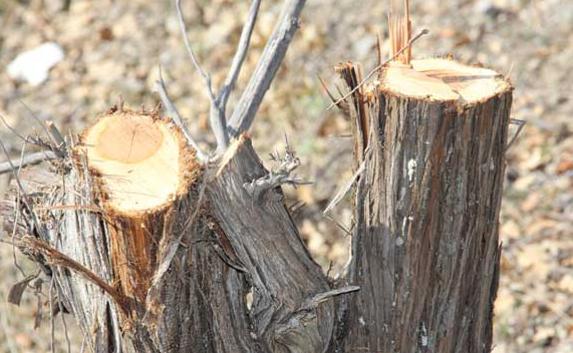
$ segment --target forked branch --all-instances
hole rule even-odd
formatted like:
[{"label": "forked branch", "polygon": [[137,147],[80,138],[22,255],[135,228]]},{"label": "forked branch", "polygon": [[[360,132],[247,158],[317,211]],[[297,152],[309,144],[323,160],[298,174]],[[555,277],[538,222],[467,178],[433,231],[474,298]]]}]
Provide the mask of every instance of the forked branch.
[{"label": "forked branch", "polygon": [[217,154],[221,155],[228,146],[230,136],[236,137],[242,132],[249,129],[265,94],[275,76],[299,24],[300,15],[306,0],[286,0],[281,15],[280,19],[267,43],[262,55],[246,88],[243,92],[228,124],[226,113],[226,108],[229,97],[234,88],[244,61],[246,57],[260,6],[262,0],[252,0],[247,19],[242,31],[238,46],[223,86],[217,95],[214,91],[210,76],[200,65],[190,43],[181,7],[181,0],[175,0],[178,19],[185,46],[195,69],[203,79],[210,102],[210,124],[217,142]]},{"label": "forked branch", "polygon": [[226,127],[226,118],[218,103],[218,99],[215,95],[213,89],[210,75],[201,67],[191,46],[190,41],[187,35],[187,31],[181,7],[181,0],[176,0],[176,9],[180,28],[188,54],[195,68],[202,78],[203,79],[210,102],[210,122],[211,128],[215,136],[217,143],[217,152],[221,153],[228,146],[229,140]]}]

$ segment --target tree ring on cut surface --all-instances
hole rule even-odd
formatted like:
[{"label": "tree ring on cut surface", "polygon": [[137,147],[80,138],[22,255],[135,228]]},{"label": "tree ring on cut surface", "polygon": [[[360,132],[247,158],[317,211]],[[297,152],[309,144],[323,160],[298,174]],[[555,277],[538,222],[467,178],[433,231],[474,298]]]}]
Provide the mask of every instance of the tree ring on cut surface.
[{"label": "tree ring on cut surface", "polygon": [[98,122],[84,133],[82,141],[87,151],[88,166],[98,177],[99,184],[106,198],[105,206],[125,215],[135,214],[162,208],[171,202],[178,196],[186,193],[193,178],[194,170],[198,168],[194,154],[187,146],[181,133],[172,123],[152,114],[121,110],[101,117]]}]

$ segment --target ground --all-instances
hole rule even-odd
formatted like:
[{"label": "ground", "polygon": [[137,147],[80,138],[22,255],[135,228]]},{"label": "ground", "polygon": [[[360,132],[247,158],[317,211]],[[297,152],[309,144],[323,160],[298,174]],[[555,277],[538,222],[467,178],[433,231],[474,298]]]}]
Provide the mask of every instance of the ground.
[{"label": "ground", "polygon": [[[428,28],[432,32],[414,45],[414,57],[452,54],[461,61],[491,67],[510,77],[516,91],[512,116],[528,123],[507,154],[508,163],[501,222],[503,249],[501,282],[495,309],[495,353],[533,352],[568,353],[573,351],[573,125],[573,85],[573,1],[482,0],[412,1],[414,29]],[[171,94],[196,136],[205,146],[212,142],[207,123],[208,104],[201,81],[187,58],[178,29],[172,1],[72,1],[68,10],[61,10],[65,0],[0,0],[0,114],[23,135],[40,131],[27,107],[41,120],[54,119],[64,130],[77,132],[122,98],[128,105],[154,107],[159,100],[153,89],[160,63]],[[376,64],[376,34],[384,28],[388,1],[364,0],[308,0],[298,34],[260,110],[252,133],[255,145],[262,156],[284,145],[285,135],[304,163],[297,174],[315,184],[286,190],[290,202],[304,201],[305,205],[295,217],[314,257],[326,268],[332,260],[337,272],[344,264],[348,255],[348,237],[331,219],[346,227],[350,224],[350,208],[343,202],[328,219],[320,214],[337,188],[350,177],[351,146],[347,136],[351,127],[341,114],[331,109],[317,77],[321,76],[331,88],[339,83],[332,66],[344,60],[360,61],[367,71]],[[0,352],[49,352],[52,334],[55,352],[66,352],[68,344],[60,316],[55,318],[53,333],[46,307],[38,329],[33,330],[38,308],[33,293],[25,294],[21,308],[6,304],[6,295],[11,285],[24,277],[15,267],[11,246],[0,244]],[[210,72],[217,87],[224,78],[250,2],[223,0],[182,1],[191,39],[203,66]],[[51,70],[47,81],[37,87],[11,80],[4,69],[18,54],[50,40],[62,46],[66,57]],[[253,39],[253,46],[238,85],[242,88],[253,68],[280,11],[280,0],[264,1]],[[0,138],[15,158],[22,150],[23,142],[2,126]],[[79,351],[82,340],[69,315],[66,320],[71,352]],[[18,254],[18,260],[28,275],[36,269]],[[0,191],[5,190],[9,177],[0,176]]]}]

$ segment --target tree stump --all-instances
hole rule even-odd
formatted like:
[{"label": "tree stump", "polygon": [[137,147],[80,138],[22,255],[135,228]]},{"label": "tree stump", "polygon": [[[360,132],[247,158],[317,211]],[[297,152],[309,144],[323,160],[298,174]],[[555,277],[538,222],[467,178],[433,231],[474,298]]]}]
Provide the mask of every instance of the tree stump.
[{"label": "tree stump", "polygon": [[359,68],[349,63],[337,68],[353,93],[347,108],[355,127],[355,149],[358,165],[364,163],[364,170],[357,184],[355,200],[355,227],[348,281],[362,288],[349,304],[349,330],[343,351],[394,352],[489,352],[491,348],[493,305],[498,284],[500,251],[498,236],[499,215],[505,166],[504,158],[511,105],[512,87],[506,79],[492,70],[462,65],[449,59],[424,59],[405,64],[393,62],[381,72],[379,81],[367,87],[357,87],[362,80]]}]

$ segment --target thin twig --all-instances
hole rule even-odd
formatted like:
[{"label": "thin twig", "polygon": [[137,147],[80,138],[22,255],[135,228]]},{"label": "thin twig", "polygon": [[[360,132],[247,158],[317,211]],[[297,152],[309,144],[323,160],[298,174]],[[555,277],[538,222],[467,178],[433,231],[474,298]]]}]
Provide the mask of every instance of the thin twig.
[{"label": "thin twig", "polygon": [[[27,195],[25,191],[17,173],[18,166],[17,168],[14,163],[9,159],[9,155],[7,150],[5,146],[0,139],[0,147],[5,155],[7,159],[7,161],[1,164],[0,165],[0,172],[2,171],[2,167],[8,166],[7,171],[12,173],[16,181],[18,187],[24,197]],[[22,161],[25,158],[21,158]]]},{"label": "thin twig", "polygon": [[248,84],[240,98],[230,119],[228,126],[231,134],[235,137],[250,128],[260,105],[284,58],[286,52],[293,37],[299,26],[299,18],[302,10],[305,4],[305,0],[286,0],[283,8],[282,15],[266,45],[253,74]]},{"label": "thin twig", "polygon": [[16,170],[21,167],[41,163],[41,162],[60,158],[54,152],[50,151],[39,151],[41,152],[36,152],[25,155],[17,161],[13,161],[9,160],[9,159],[5,162],[0,163],[0,174],[10,172]]},{"label": "thin twig", "polygon": [[189,38],[188,38],[186,26],[181,8],[181,0],[175,0],[177,15],[181,33],[189,56],[195,68],[202,78],[206,87],[210,100],[213,101],[215,100],[215,96],[213,92],[211,80],[210,76],[200,65],[191,46]]},{"label": "thin twig", "polygon": [[55,324],[54,319],[53,300],[53,296],[54,284],[55,280],[53,276],[50,281],[48,300],[49,301],[50,321],[50,335],[51,339],[50,341],[51,353],[55,353]]},{"label": "thin twig", "polygon": [[40,118],[36,116],[35,112],[23,101],[19,99],[18,98],[19,103],[23,105],[24,107],[35,121],[39,124],[46,134],[49,135],[49,132],[43,122]]},{"label": "thin twig", "polygon": [[9,131],[18,137],[25,142],[30,142],[29,139],[29,137],[25,137],[21,135],[18,131],[8,124],[4,116],[5,115],[0,114],[0,120]]},{"label": "thin twig", "polygon": [[162,74],[161,66],[159,69],[159,80],[155,84],[155,90],[159,93],[165,112],[182,131],[189,144],[196,152],[197,158],[204,163],[209,159],[201,149],[190,133],[187,127],[182,118],[168,94]]},{"label": "thin twig", "polygon": [[239,41],[237,51],[236,51],[232,61],[231,67],[226,78],[223,88],[222,88],[218,98],[218,104],[223,114],[226,114],[226,104],[239,76],[241,69],[249,48],[251,38],[258,14],[261,2],[261,0],[253,0],[250,7],[246,23],[243,27]]},{"label": "thin twig", "polygon": [[213,90],[211,78],[210,76],[200,65],[191,46],[181,8],[181,0],[176,0],[176,7],[178,19],[185,46],[195,68],[203,79],[209,99],[211,104],[210,109],[210,122],[211,128],[215,136],[217,143],[217,152],[220,153],[225,150],[229,142],[226,119],[225,115],[219,106],[218,101]]},{"label": "thin twig", "polygon": [[64,335],[66,342],[67,349],[67,353],[71,353],[71,343],[69,335],[67,323],[65,318],[64,307],[62,301],[58,299],[58,307],[60,314],[64,331]]},{"label": "thin twig", "polygon": [[[26,276],[25,271],[21,267],[18,262],[16,252],[16,246],[14,245],[14,241],[16,237],[18,223],[18,219],[20,215],[19,207],[15,206],[14,209],[15,214],[13,223],[12,236],[11,238],[12,242],[12,250],[13,262],[15,266],[20,272],[25,278]],[[16,194],[16,200],[15,205],[19,205],[21,197],[21,191],[18,187]],[[20,161],[24,158],[24,153],[26,148],[26,144],[23,145]],[[16,175],[19,175],[22,167],[21,164]]]},{"label": "thin twig", "polygon": [[507,145],[504,152],[507,152],[514,142],[516,141],[522,130],[525,126],[526,125],[526,121],[518,119],[510,119],[510,124],[513,124],[518,126],[518,127],[514,135],[510,141]]},{"label": "thin twig", "polygon": [[352,234],[351,230],[346,228],[346,227],[336,220],[329,215],[328,214],[324,214],[326,215],[323,215],[326,219],[334,223],[340,230],[344,232],[346,236],[351,236]]},{"label": "thin twig", "polygon": [[344,197],[352,187],[355,182],[365,169],[365,161],[363,161],[357,170],[349,181],[342,186],[329,203],[322,213],[325,215],[333,209]]},{"label": "thin twig", "polygon": [[128,312],[128,298],[126,297],[115,288],[107,283],[96,274],[78,262],[57,250],[45,242],[36,238],[29,236],[25,236],[17,242],[19,246],[34,254],[38,254],[44,256],[47,262],[52,265],[65,267],[73,271],[82,276],[87,280],[99,287],[114,299],[119,308],[121,308],[124,313]]},{"label": "thin twig", "polygon": [[399,56],[417,41],[421,37],[429,33],[428,29],[423,29],[415,36],[403,47],[398,51],[391,57],[382,63],[377,66],[366,75],[353,89],[338,100],[332,103],[328,106],[327,110],[329,110],[336,106],[345,100],[357,90],[373,76],[377,71],[381,69]]},{"label": "thin twig", "polygon": [[55,124],[51,121],[46,121],[45,124],[48,131],[48,134],[54,145],[52,149],[58,156],[62,158],[66,157],[67,153],[66,144],[65,140],[63,136]]}]

